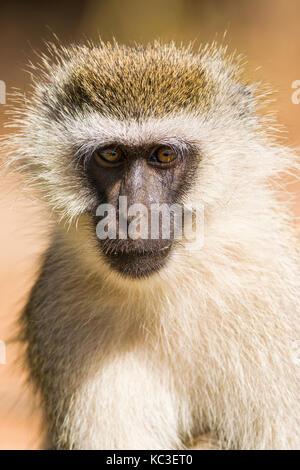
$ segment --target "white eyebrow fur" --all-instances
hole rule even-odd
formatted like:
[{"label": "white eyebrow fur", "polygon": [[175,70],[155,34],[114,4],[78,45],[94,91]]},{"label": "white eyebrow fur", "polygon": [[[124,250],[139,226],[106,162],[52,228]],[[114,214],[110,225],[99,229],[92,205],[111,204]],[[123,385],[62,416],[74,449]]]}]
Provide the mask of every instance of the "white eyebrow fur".
[{"label": "white eyebrow fur", "polygon": [[88,154],[100,146],[116,143],[131,146],[137,146],[157,143],[176,147],[180,151],[184,151],[191,146],[195,146],[200,143],[195,141],[196,129],[199,131],[201,121],[197,117],[186,115],[173,117],[153,118],[140,122],[134,120],[122,121],[117,119],[102,117],[97,113],[93,113],[85,117],[76,118],[69,121],[66,127],[69,135],[79,154]]}]

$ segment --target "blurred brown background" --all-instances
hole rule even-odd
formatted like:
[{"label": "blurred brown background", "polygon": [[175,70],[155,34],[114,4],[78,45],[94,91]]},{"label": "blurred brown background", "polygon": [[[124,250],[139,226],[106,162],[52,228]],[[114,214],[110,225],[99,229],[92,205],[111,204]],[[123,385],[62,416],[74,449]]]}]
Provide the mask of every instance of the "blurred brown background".
[{"label": "blurred brown background", "polygon": [[[29,78],[24,69],[29,60],[37,61],[36,50],[44,50],[43,41],[51,39],[54,31],[63,42],[82,41],[85,37],[97,40],[99,33],[104,41],[115,37],[118,41],[127,43],[133,40],[144,42],[158,37],[167,40],[206,42],[214,40],[221,42],[225,31],[230,52],[235,49],[248,56],[247,68],[251,77],[271,84],[277,92],[277,102],[273,107],[278,109],[278,119],[288,130],[287,137],[288,143],[294,146],[300,146],[300,105],[291,104],[292,82],[300,79],[300,0],[250,0],[246,1],[228,0],[139,0],[64,0],[50,2],[3,0],[0,5],[0,79],[6,83],[8,94],[16,87],[26,92],[29,85]],[[14,176],[0,182],[0,340],[6,340],[13,332],[13,324],[34,277],[38,255],[46,244],[46,236],[39,225],[40,215],[32,198],[19,192],[16,180]],[[39,429],[40,415],[38,404],[22,385],[23,375],[20,364],[15,361],[20,352],[20,347],[7,345],[7,365],[0,365],[0,449],[39,448],[41,433]],[[0,134],[4,132],[2,126],[6,119],[4,114],[5,106],[0,104]],[[291,179],[290,188],[296,195],[299,188],[297,183]],[[299,192],[298,203],[294,208],[296,215],[300,215]]]}]

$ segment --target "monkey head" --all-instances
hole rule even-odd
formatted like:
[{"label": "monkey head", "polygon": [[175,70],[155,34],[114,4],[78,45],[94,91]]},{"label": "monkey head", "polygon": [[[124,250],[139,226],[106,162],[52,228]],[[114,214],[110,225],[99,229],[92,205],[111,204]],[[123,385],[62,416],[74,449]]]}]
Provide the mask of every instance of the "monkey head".
[{"label": "monkey head", "polygon": [[84,227],[86,236],[93,240],[96,258],[124,276],[139,278],[155,273],[168,263],[173,254],[185,248],[185,239],[175,240],[173,223],[168,237],[163,237],[161,228],[157,237],[151,239],[149,222],[146,237],[122,238],[118,230],[115,239],[99,239],[95,230],[100,219],[96,209],[102,204],[109,204],[120,216],[120,197],[126,197],[128,206],[141,203],[148,211],[154,204],[189,204],[193,207],[204,206],[207,226],[214,220],[212,214],[219,214],[224,221],[224,204],[232,202],[238,207],[243,197],[254,190],[257,166],[261,154],[257,138],[259,123],[253,112],[254,99],[251,87],[239,83],[237,68],[231,58],[225,59],[223,49],[205,48],[194,54],[190,48],[177,48],[174,44],[164,45],[154,43],[144,47],[101,43],[52,50],[52,59],[45,59],[36,80],[31,98],[22,108],[18,121],[21,129],[14,142],[21,150],[11,158],[28,177],[27,182],[39,190],[62,226],[67,222],[79,231]]}]

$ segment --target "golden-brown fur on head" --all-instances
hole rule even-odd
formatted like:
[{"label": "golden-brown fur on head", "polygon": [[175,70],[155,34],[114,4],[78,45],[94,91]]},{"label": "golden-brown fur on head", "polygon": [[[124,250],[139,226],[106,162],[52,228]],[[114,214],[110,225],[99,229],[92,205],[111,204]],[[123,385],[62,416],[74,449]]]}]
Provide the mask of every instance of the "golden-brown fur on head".
[{"label": "golden-brown fur on head", "polygon": [[214,46],[200,48],[197,54],[189,47],[176,47],[175,43],[163,44],[156,42],[143,46],[139,45],[125,46],[101,42],[97,44],[89,44],[56,49],[52,47],[52,58],[43,60],[42,73],[44,81],[39,83],[37,97],[44,112],[54,119],[59,119],[92,109],[104,116],[123,120],[165,116],[184,111],[188,113],[196,113],[204,109],[207,113],[217,105],[229,105],[233,107],[232,113],[243,113],[251,98],[250,89],[237,82],[240,72],[237,68],[238,60],[226,55],[226,48],[218,48]]}]

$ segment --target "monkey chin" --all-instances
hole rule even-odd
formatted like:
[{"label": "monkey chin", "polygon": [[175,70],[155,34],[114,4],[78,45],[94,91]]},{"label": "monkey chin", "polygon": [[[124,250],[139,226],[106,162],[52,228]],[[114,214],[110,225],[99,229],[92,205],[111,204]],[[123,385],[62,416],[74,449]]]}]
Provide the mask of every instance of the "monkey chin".
[{"label": "monkey chin", "polygon": [[146,278],[157,272],[164,267],[168,259],[171,249],[171,245],[161,250],[145,251],[133,251],[128,253],[120,252],[109,253],[104,254],[106,260],[113,269],[126,278],[139,279]]}]

